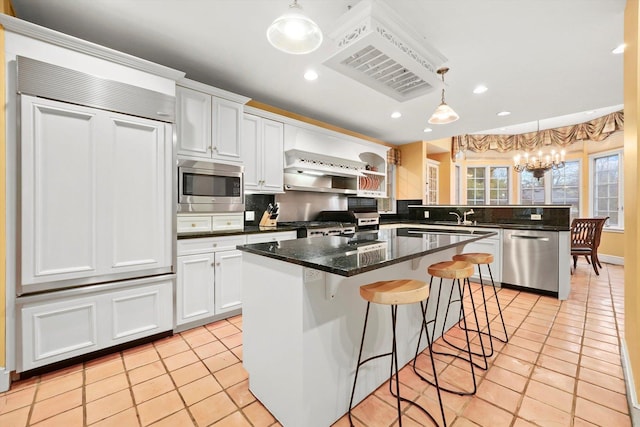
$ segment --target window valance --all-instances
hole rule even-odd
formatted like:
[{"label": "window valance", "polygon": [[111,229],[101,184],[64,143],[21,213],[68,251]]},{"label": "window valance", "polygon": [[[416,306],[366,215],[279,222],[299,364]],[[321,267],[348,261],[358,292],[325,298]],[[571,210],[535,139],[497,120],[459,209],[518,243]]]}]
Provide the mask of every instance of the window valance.
[{"label": "window valance", "polygon": [[467,134],[453,137],[451,155],[455,162],[457,152],[469,150],[475,152],[485,152],[489,150],[494,150],[501,153],[511,151],[533,151],[546,146],[554,145],[565,147],[582,140],[601,141],[607,138],[610,134],[623,129],[624,121],[624,114],[622,110],[582,123],[563,127],[513,135],[503,135],[499,134],[483,135]]}]

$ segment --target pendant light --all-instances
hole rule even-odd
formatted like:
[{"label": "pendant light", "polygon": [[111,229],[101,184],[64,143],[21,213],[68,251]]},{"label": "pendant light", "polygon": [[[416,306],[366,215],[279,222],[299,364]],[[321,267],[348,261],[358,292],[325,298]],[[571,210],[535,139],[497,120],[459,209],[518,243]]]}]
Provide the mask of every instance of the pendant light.
[{"label": "pendant light", "polygon": [[441,103],[436,109],[428,121],[431,124],[447,124],[455,121],[459,119],[458,115],[451,107],[446,104],[445,100],[444,77],[445,73],[449,71],[449,68],[444,67],[437,70],[437,72],[442,78],[443,85],[441,99]]},{"label": "pendant light", "polygon": [[267,30],[267,38],[271,45],[284,52],[292,54],[307,54],[312,52],[320,46],[323,40],[323,35],[318,25],[305,14],[302,9],[297,0],[294,0],[286,13],[274,20]]}]

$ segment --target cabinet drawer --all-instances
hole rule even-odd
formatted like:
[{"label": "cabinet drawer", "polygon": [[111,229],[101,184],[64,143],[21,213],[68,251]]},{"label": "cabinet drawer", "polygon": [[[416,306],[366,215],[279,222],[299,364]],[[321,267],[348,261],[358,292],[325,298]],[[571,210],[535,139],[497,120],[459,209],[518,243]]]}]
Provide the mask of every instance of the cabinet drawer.
[{"label": "cabinet drawer", "polygon": [[196,254],[207,252],[214,252],[226,250],[232,250],[236,249],[236,246],[245,244],[246,239],[244,235],[234,235],[232,236],[226,236],[179,240],[177,244],[177,256]]},{"label": "cabinet drawer", "polygon": [[247,235],[247,244],[270,242],[295,239],[297,238],[297,231],[289,231],[287,232],[279,232],[265,233],[253,234]]},{"label": "cabinet drawer", "polygon": [[211,231],[241,230],[243,230],[244,226],[244,212],[238,212],[240,213],[226,214],[212,214],[212,220]]},{"label": "cabinet drawer", "polygon": [[177,221],[177,232],[206,232],[211,230],[212,224],[212,216],[178,216]]}]

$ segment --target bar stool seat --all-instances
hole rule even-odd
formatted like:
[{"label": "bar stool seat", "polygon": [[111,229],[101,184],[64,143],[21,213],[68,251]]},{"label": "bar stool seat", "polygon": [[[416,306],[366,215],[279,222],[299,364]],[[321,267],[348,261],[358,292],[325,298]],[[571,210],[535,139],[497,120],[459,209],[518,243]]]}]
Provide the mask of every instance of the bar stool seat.
[{"label": "bar stool seat", "polygon": [[458,261],[465,261],[475,265],[482,264],[491,264],[494,260],[494,256],[489,253],[465,253],[461,254],[453,255],[452,259]]},{"label": "bar stool seat", "polygon": [[[453,256],[453,260],[464,261],[469,262],[478,266],[478,271],[479,275],[484,307],[485,305],[485,315],[487,323],[487,332],[479,331],[484,335],[488,335],[490,338],[490,354],[487,356],[492,356],[494,351],[493,344],[493,339],[496,339],[504,343],[508,343],[508,333],[507,333],[503,315],[493,278],[490,264],[494,261],[494,256],[489,253],[461,253]],[[491,328],[489,323],[487,305],[483,284],[481,265],[486,264],[490,277],[494,295],[503,329],[504,339],[497,336],[491,332]]]},{"label": "bar stool seat", "polygon": [[[391,365],[389,379],[389,391],[397,400],[398,422],[402,427],[401,400],[414,405],[429,417],[437,426],[437,421],[425,408],[413,401],[400,396],[400,384],[398,374],[398,364],[396,339],[397,305],[420,303],[423,316],[421,328],[426,328],[426,307],[425,302],[429,299],[430,287],[426,282],[410,279],[400,279],[396,280],[380,281],[365,285],[360,287],[360,296],[367,301],[367,305],[358,359],[350,401],[348,415],[352,427],[351,411],[360,367],[369,361],[382,357],[391,356]],[[392,352],[375,355],[362,361],[362,355],[370,308],[371,303],[391,306],[392,323]],[[437,389],[443,425],[446,426],[444,409],[440,394],[440,389]],[[392,388],[392,382],[395,375],[395,392]],[[435,374],[435,362],[432,357],[431,362]],[[430,346],[431,342],[427,331],[427,341]],[[438,385],[437,375],[434,379]]]},{"label": "bar stool seat", "polygon": [[399,280],[381,281],[366,285],[360,286],[360,293],[361,297],[369,302],[386,305],[396,305],[416,303],[426,300],[429,296],[429,289],[426,283],[421,281],[408,279],[404,280]]},{"label": "bar stool seat", "polygon": [[[436,351],[433,347],[433,342],[428,342],[432,359],[434,354],[456,357],[469,363],[470,371],[473,383],[472,391],[458,390],[437,385],[437,381],[433,382],[417,371],[415,358],[413,364],[414,372],[423,380],[441,390],[460,395],[470,395],[475,394],[477,387],[477,382],[475,376],[474,364],[471,347],[471,341],[469,337],[469,330],[466,324],[466,317],[462,316],[466,341],[466,348],[461,348],[450,343],[445,340],[445,328],[449,314],[449,309],[454,302],[460,302],[462,312],[464,312],[463,289],[466,284],[469,288],[469,292],[471,293],[469,278],[473,275],[474,269],[474,265],[466,261],[458,260],[451,260],[433,264],[428,267],[427,271],[431,277],[429,285],[430,291],[433,284],[433,278],[440,278],[440,285],[437,292],[435,318],[429,322],[434,324],[434,335],[436,326],[440,303],[440,294],[442,290],[443,279],[452,279],[452,283],[444,319],[442,323],[442,329],[441,334],[444,342],[459,350],[466,352],[466,357],[458,354]],[[427,326],[427,322],[425,321],[421,330],[416,351],[416,358],[418,354],[423,330],[427,331],[427,338],[429,338]],[[457,283],[459,299],[454,299],[453,293]],[[488,367],[485,356],[485,367],[475,365],[483,369]],[[459,284],[462,278],[463,284]],[[473,305],[473,296],[471,295],[472,303]]]},{"label": "bar stool seat", "polygon": [[432,276],[447,279],[462,279],[470,277],[473,273],[473,265],[468,262],[455,260],[456,261],[445,261],[430,265],[427,271]]}]

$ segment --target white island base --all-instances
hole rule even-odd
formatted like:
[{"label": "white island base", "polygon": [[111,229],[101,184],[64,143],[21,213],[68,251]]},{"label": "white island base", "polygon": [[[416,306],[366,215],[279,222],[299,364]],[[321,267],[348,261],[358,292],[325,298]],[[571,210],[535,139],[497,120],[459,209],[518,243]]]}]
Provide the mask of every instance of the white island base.
[{"label": "white island base", "polygon": [[[364,321],[366,302],[359,296],[359,286],[377,281],[407,278],[428,281],[427,267],[433,263],[448,260],[464,246],[458,246],[418,258],[348,277],[333,274],[243,251],[243,364],[249,375],[249,389],[284,427],[328,427],[347,412]],[[403,366],[414,358],[421,322],[420,304],[399,306],[397,329],[398,357],[399,365]],[[372,303],[363,358],[391,351],[391,316],[389,307]],[[386,357],[371,361],[361,367],[354,402],[354,406],[389,378],[390,358]],[[446,280],[442,290],[439,321],[435,331],[440,330],[452,281]],[[434,318],[436,285],[429,303],[428,320]],[[457,302],[452,307],[452,313],[458,313],[459,306]],[[451,316],[448,328],[455,324],[455,315]],[[424,337],[421,346],[426,347]]]}]

